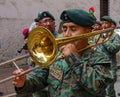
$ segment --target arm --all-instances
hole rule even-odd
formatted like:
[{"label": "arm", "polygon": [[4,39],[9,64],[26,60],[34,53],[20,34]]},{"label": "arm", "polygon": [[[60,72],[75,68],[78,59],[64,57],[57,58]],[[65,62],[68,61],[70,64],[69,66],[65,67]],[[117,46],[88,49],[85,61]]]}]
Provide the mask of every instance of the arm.
[{"label": "arm", "polygon": [[107,42],[103,44],[103,47],[108,51],[111,53],[117,53],[120,49],[120,36],[116,33],[114,33],[114,34],[110,41]]},{"label": "arm", "polygon": [[73,64],[73,68],[76,73],[77,78],[79,78],[76,80],[80,82],[77,82],[81,84],[79,85],[87,91],[94,94],[95,92],[95,94],[102,91],[111,80],[112,80],[113,76],[111,75],[110,64],[111,64],[109,60],[107,59],[106,55],[99,53],[101,52],[96,53],[95,51],[95,53],[91,52],[92,55],[89,56],[88,54],[87,58],[85,55],[86,58],[82,57],[77,57],[77,55],[75,54],[70,54],[70,55],[66,57],[66,60],[68,64]]},{"label": "arm", "polygon": [[47,84],[46,80],[48,76],[48,69],[41,69],[39,68],[34,71],[30,73],[26,76],[26,80],[25,81],[24,86],[20,87],[15,87],[15,89],[17,93],[17,94],[22,95],[27,93],[31,93],[42,90],[44,88],[48,85]]}]

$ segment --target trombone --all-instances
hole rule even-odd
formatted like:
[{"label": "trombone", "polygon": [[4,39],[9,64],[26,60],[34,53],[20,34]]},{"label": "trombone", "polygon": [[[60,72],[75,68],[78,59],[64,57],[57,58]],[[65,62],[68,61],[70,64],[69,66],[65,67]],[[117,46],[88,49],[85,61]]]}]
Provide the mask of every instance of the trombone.
[{"label": "trombone", "polygon": [[[34,61],[35,63],[39,65],[39,67],[47,67],[49,66],[55,61],[57,57],[58,47],[62,46],[71,42],[72,42],[82,39],[91,37],[97,35],[99,35],[97,42],[103,34],[107,34],[107,35],[106,39],[105,37],[103,43],[109,40],[114,32],[114,29],[112,28],[96,31],[85,34],[83,34],[76,36],[60,38],[55,39],[52,33],[47,29],[43,27],[39,27],[34,29],[29,33],[28,42],[28,50],[31,57]],[[98,44],[93,44],[83,49],[78,51],[79,52],[89,48]]]},{"label": "trombone", "polygon": [[[0,66],[5,65],[9,63],[13,62],[13,60],[17,60],[16,61],[19,59],[19,60],[25,58],[23,57],[27,57],[30,56],[38,66],[34,67],[36,68],[29,69],[25,71],[19,75],[16,76],[20,76],[27,73],[32,71],[39,67],[44,68],[48,67],[55,61],[57,57],[58,47],[62,46],[68,43],[76,41],[84,38],[88,38],[96,35],[99,35],[98,40],[99,40],[103,33],[107,34],[107,36],[104,40],[103,43],[109,40],[114,32],[114,29],[112,28],[96,31],[94,31],[90,33],[84,34],[77,36],[67,37],[63,38],[59,38],[55,39],[51,32],[47,29],[43,27],[38,27],[34,29],[29,33],[27,46],[28,46],[29,55],[23,56],[19,58],[14,59],[11,60],[0,64]],[[10,79],[17,77],[14,75],[12,76],[7,78],[0,81],[0,84],[9,80],[12,80]],[[81,50],[83,50],[87,49],[96,45],[99,45],[97,44],[93,44],[83,49]]]}]

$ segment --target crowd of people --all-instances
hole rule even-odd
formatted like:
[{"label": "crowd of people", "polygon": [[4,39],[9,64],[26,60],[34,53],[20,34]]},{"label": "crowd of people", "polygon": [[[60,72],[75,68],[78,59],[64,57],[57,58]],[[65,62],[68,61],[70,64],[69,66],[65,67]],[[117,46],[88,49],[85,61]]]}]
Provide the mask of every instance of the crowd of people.
[{"label": "crowd of people", "polygon": [[[81,39],[67,44],[58,48],[58,56],[65,56],[61,58],[56,60],[55,61],[51,66],[44,68],[38,68],[31,72],[27,74],[17,77],[13,79],[13,85],[15,86],[15,90],[17,94],[17,97],[116,97],[116,95],[114,87],[117,77],[116,70],[117,72],[117,66],[116,55],[120,49],[120,34],[114,30],[114,34],[112,35],[111,39],[104,43],[102,43],[104,39],[108,36],[106,35],[101,35],[99,41],[96,41],[96,37],[93,37],[93,42],[97,42],[101,44],[98,45],[84,50],[81,49],[83,49],[90,45],[89,40],[88,38]],[[102,21],[98,21],[96,17],[94,15],[94,9],[90,8],[89,12],[79,9],[71,9],[63,10],[63,11],[60,16],[61,21],[60,30],[60,34],[55,28],[55,19],[53,15],[48,11],[39,12],[37,18],[34,19],[34,21],[29,28],[23,30],[22,34],[24,35],[25,43],[26,47],[27,42],[27,38],[32,29],[42,26],[50,30],[51,32],[56,38],[60,36],[64,37],[68,37],[77,36],[83,34],[91,33],[93,31],[97,31],[109,28],[118,29],[116,23],[111,17],[107,16],[103,16],[101,20]],[[25,70],[22,69],[13,71],[13,75],[16,75],[21,73]],[[37,65],[33,65],[33,63],[30,59],[27,63],[34,67]],[[24,50],[27,50],[27,46],[26,49]]]}]

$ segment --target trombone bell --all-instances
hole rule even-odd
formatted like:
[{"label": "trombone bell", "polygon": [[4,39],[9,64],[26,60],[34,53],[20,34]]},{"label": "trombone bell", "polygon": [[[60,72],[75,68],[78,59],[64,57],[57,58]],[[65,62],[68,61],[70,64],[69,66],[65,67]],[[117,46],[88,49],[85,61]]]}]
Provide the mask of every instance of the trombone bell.
[{"label": "trombone bell", "polygon": [[50,65],[55,59],[55,55],[57,55],[57,47],[55,39],[51,32],[47,29],[42,27],[38,27],[34,29],[29,33],[28,40],[28,45],[27,43],[28,47],[28,50],[30,54],[30,55],[36,64],[37,64],[41,67],[46,67]]}]

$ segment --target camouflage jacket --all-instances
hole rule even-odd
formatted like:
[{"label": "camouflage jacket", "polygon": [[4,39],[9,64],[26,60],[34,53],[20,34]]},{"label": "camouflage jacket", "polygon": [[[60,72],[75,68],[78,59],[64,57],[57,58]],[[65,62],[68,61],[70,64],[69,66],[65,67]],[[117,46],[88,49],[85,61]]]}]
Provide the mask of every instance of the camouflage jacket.
[{"label": "camouflage jacket", "polygon": [[109,58],[112,62],[111,66],[112,70],[115,70],[116,71],[117,66],[116,68],[117,63],[116,58],[116,53],[119,52],[120,48],[120,35],[119,34],[115,32],[111,38],[110,40],[103,44],[98,45],[97,50],[99,50],[105,53]]},{"label": "camouflage jacket", "polygon": [[[111,63],[103,53],[94,51],[92,50],[86,50],[84,53],[80,54],[72,54],[64,58],[60,58],[56,60],[56,62],[52,65],[50,66],[49,71],[49,73],[46,68],[42,71],[43,73],[39,70],[38,72],[35,72],[34,76],[27,76],[27,79],[25,84],[23,88],[17,89],[16,90],[18,94],[22,94],[31,92],[35,92],[37,90],[41,90],[46,87],[46,82],[48,85],[48,89],[49,93],[48,97],[94,97],[102,92],[106,86],[108,84],[113,80],[113,76],[111,74],[110,65]],[[48,73],[49,75],[47,78]],[[35,76],[38,75],[40,76]],[[45,77],[42,77],[43,76]]]}]

